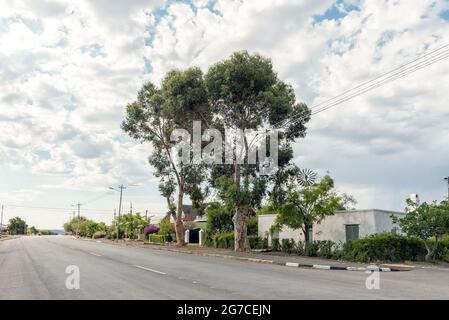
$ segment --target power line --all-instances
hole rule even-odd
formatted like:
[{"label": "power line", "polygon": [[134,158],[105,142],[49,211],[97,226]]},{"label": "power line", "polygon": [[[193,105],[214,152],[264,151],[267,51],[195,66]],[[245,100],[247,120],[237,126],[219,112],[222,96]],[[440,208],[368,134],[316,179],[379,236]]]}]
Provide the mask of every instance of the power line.
[{"label": "power line", "polygon": [[332,98],[326,100],[320,103],[311,108],[315,108],[319,106],[329,102],[350,92],[363,86],[380,79],[385,76],[394,72],[398,71],[406,66],[407,66],[420,60],[425,57],[426,57],[447,47],[449,47],[449,44],[447,44],[443,46],[430,52],[423,55],[413,60],[394,69],[390,71],[380,75],[368,81],[362,83],[355,87],[351,88]]},{"label": "power line", "polygon": [[[418,58],[366,82],[347,90],[336,96],[311,107],[311,110],[316,109],[321,106],[324,106],[311,114],[313,115],[329,109],[349,100],[380,87],[388,83],[396,80],[441,61],[449,57],[449,49],[443,50],[444,48],[449,47],[449,43],[439,48],[421,56]],[[298,121],[304,118],[304,116],[298,116],[300,117],[295,117],[281,121],[275,124],[274,127],[281,128],[286,126],[294,121]],[[367,87],[364,87],[369,84],[371,84]],[[441,52],[434,54],[439,51]]]}]

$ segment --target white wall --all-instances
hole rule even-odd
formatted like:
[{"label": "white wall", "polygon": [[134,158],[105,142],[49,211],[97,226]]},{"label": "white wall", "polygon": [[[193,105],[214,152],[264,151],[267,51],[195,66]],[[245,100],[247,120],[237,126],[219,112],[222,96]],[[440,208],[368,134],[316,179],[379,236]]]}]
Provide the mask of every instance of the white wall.
[{"label": "white wall", "polygon": [[[364,237],[372,234],[392,231],[394,227],[399,227],[394,225],[391,219],[391,215],[403,216],[403,213],[379,210],[372,210],[337,211],[333,216],[326,217],[320,224],[313,225],[313,240],[331,240],[337,242],[346,242],[346,232],[345,225],[354,224],[359,224],[359,236]],[[258,236],[265,237],[270,228],[275,223],[275,215],[260,215],[258,219]],[[305,239],[301,230],[292,230],[289,228],[284,228],[279,234],[279,239],[292,238],[296,241]]]}]

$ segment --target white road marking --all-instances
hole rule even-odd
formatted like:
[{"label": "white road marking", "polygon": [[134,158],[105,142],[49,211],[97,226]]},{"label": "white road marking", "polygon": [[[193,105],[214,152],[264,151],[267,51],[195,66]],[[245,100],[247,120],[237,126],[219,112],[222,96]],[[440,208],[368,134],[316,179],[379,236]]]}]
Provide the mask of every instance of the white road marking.
[{"label": "white road marking", "polygon": [[330,266],[324,265],[313,265],[313,268],[318,269],[330,270]]},{"label": "white road marking", "polygon": [[156,270],[152,269],[137,265],[133,265],[137,268],[148,271],[159,274],[164,275],[166,275],[166,273]]},{"label": "white road marking", "polygon": [[288,262],[287,261],[286,266],[291,267],[299,267],[299,264],[297,263]]},{"label": "white road marking", "polygon": [[99,257],[103,256],[101,255],[93,252],[89,252],[89,254]]}]

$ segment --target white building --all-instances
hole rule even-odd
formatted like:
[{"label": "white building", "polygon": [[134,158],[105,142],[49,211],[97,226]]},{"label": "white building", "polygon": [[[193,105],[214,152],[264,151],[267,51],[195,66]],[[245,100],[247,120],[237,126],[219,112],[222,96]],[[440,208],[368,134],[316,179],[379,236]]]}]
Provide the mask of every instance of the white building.
[{"label": "white building", "polygon": [[[400,232],[399,227],[392,222],[391,215],[403,217],[406,213],[373,209],[369,210],[336,211],[335,215],[326,217],[320,224],[315,224],[309,232],[312,235],[311,240],[330,240],[337,243],[360,238],[370,235],[383,232]],[[272,214],[258,215],[258,235],[261,237],[267,237],[271,226],[275,223],[276,215]],[[296,241],[304,241],[303,230],[294,230],[284,227],[279,233],[279,239],[292,238]]]}]

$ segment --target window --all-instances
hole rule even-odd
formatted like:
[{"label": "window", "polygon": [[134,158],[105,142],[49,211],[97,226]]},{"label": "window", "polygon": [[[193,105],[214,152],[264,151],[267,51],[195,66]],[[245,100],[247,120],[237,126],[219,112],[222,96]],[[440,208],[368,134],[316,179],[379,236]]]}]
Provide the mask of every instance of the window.
[{"label": "window", "polygon": [[354,240],[359,239],[359,225],[353,224],[355,225],[346,225],[346,241]]}]

